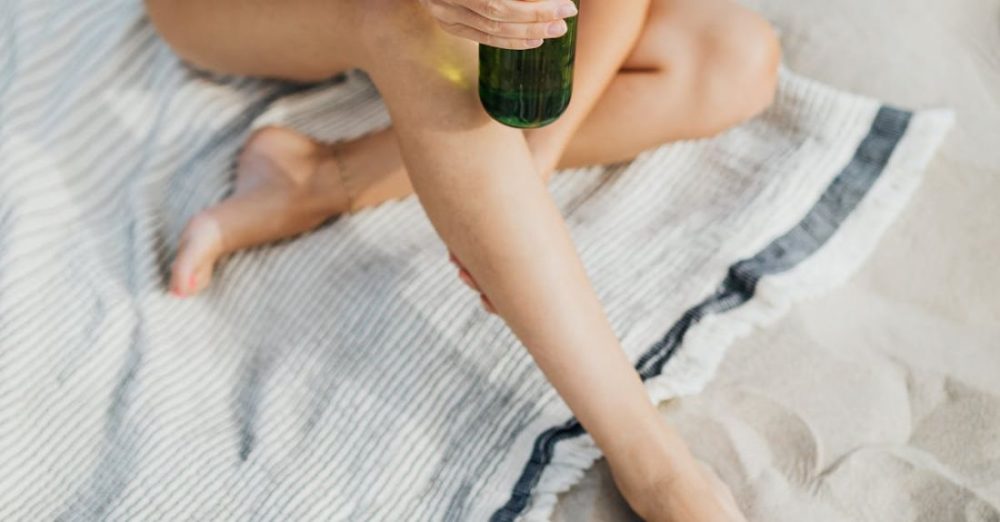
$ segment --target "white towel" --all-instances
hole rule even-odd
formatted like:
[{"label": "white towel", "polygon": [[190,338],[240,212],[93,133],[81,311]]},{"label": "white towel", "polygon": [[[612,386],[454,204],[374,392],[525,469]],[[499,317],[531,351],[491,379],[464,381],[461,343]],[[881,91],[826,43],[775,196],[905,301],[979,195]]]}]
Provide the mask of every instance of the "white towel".
[{"label": "white towel", "polygon": [[[381,103],[362,74],[308,90],[266,81],[212,77],[184,68],[152,31],[137,0],[6,2],[0,10],[0,520],[317,520],[386,521],[547,519],[555,501],[600,454],[501,320],[486,315],[455,278],[443,247],[413,198],[343,218],[303,238],[238,254],[222,265],[211,290],[183,302],[166,294],[165,278],[181,228],[193,214],[224,196],[231,186],[234,156],[252,128],[265,124],[289,124],[330,140],[355,136],[390,123]],[[764,116],[712,140],[675,144],[645,154],[631,164],[561,173],[552,187],[615,329],[657,400],[701,390],[733,337],[774,319],[794,300],[841,282],[858,266],[919,182],[920,173],[950,125],[949,113],[900,111],[784,73],[777,102]]]}]

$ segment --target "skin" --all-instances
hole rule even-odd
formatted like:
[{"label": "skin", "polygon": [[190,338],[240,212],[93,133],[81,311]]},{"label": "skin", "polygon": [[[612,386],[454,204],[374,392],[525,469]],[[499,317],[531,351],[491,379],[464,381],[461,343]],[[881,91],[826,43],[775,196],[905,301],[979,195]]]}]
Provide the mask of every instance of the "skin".
[{"label": "skin", "polygon": [[171,289],[180,296],[192,295],[208,286],[215,261],[228,252],[307,231],[333,215],[414,193],[461,268],[459,276],[483,295],[484,304],[503,318],[606,455],[623,495],[643,518],[660,521],[743,521],[726,487],[696,462],[675,432],[659,416],[608,323],[579,260],[564,223],[544,185],[555,168],[604,163],[633,158],[638,152],[669,141],[712,135],[761,111],[773,96],[780,50],[767,23],[726,0],[621,0],[614,2],[583,2],[574,101],[559,122],[540,130],[522,133],[491,121],[476,97],[476,40],[512,48],[537,46],[540,32],[564,24],[559,17],[560,0],[450,0],[403,3],[396,0],[293,0],[248,2],[244,0],[147,0],[151,18],[170,45],[190,63],[219,72],[315,81],[352,68],[364,69],[375,82],[392,116],[393,128],[345,144],[323,145],[286,129],[267,128],[252,137],[240,158],[235,191],[230,198],[196,217],[186,229],[173,270]]}]

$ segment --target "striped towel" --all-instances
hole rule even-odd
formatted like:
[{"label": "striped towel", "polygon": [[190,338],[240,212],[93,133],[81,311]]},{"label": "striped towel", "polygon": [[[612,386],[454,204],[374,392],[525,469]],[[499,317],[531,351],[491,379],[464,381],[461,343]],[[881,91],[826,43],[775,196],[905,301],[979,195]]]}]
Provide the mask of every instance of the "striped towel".
[{"label": "striped towel", "polygon": [[[368,81],[360,74],[309,89],[259,80],[214,77],[185,68],[155,36],[137,0],[0,1],[0,520],[197,520],[498,521],[547,519],[556,500],[600,454],[502,321],[483,313],[449,268],[445,249],[412,198],[338,220],[303,238],[235,255],[221,266],[214,286],[203,296],[182,302],[167,295],[164,281],[180,231],[190,217],[231,190],[234,156],[252,128],[270,124],[291,125],[328,140],[345,139],[388,125],[387,114]],[[949,113],[900,111],[784,73],[775,107],[757,120],[712,140],[676,144],[646,153],[631,164],[563,173],[551,186],[614,326],[656,401],[700,391],[733,338],[774,319],[792,302],[841,282],[854,271],[917,186],[923,169],[950,125]]]}]

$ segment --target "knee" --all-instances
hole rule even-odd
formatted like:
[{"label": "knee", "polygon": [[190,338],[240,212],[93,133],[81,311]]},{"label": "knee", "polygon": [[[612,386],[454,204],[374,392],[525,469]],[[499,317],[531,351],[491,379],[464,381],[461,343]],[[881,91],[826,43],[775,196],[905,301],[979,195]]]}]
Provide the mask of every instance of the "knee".
[{"label": "knee", "polygon": [[753,117],[765,110],[773,101],[777,88],[781,49],[776,33],[768,22],[755,13],[741,9],[731,15],[717,20],[700,35],[698,45],[701,57],[700,83],[710,95],[707,103],[716,108],[724,108],[717,123],[720,130]]},{"label": "knee", "polygon": [[376,55],[394,52],[411,52],[415,49],[426,46],[434,34],[435,24],[426,11],[418,2],[407,2],[401,3],[396,0],[366,0],[356,5],[355,21],[358,28],[358,44],[365,53]]},{"label": "knee", "polygon": [[[360,59],[357,67],[366,70],[380,90],[392,88],[387,83],[404,84],[410,89],[419,84],[423,89],[432,90],[447,98],[454,107],[459,101],[468,102],[473,96],[477,78],[477,47],[473,42],[447,34],[418,2],[400,3],[396,0],[365,0],[358,16],[361,35],[358,42]],[[474,104],[462,103],[462,107],[473,105],[478,112],[482,112],[477,99]],[[473,115],[461,112],[455,107],[456,115]]]}]

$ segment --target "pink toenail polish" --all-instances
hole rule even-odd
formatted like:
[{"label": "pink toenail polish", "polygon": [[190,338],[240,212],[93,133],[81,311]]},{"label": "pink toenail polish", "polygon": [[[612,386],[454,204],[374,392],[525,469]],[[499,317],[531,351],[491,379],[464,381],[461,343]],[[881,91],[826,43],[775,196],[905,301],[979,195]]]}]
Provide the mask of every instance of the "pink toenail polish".
[{"label": "pink toenail polish", "polygon": [[192,275],[189,280],[189,283],[188,288],[193,291],[196,287],[197,283],[197,279],[196,275]]}]

